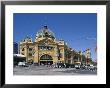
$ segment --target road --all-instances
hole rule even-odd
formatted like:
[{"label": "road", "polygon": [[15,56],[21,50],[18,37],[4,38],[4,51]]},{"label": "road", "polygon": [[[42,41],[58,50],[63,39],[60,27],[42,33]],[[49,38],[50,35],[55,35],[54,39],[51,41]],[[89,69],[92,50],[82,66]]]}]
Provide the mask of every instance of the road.
[{"label": "road", "polygon": [[97,71],[95,70],[96,71],[84,70],[72,68],[56,68],[44,66],[34,66],[32,65],[28,67],[14,67],[13,72],[14,75],[97,75]]}]

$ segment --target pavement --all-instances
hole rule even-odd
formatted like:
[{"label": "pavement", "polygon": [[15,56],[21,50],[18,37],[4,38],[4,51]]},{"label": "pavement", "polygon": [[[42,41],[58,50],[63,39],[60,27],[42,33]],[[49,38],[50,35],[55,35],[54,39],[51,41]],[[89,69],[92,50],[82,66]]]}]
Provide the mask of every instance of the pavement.
[{"label": "pavement", "polygon": [[93,71],[89,70],[85,70],[73,68],[56,68],[44,66],[34,66],[32,65],[28,67],[18,67],[20,66],[14,67],[13,72],[14,75],[97,75],[97,70]]}]

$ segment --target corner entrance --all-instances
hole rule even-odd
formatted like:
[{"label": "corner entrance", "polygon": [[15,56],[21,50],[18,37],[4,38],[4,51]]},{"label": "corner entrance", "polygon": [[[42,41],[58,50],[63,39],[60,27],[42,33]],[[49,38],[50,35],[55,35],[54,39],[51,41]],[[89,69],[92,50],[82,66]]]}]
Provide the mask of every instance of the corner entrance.
[{"label": "corner entrance", "polygon": [[40,58],[40,66],[41,64],[46,65],[52,65],[53,63],[53,59],[50,55],[46,54],[44,56],[43,54]]}]

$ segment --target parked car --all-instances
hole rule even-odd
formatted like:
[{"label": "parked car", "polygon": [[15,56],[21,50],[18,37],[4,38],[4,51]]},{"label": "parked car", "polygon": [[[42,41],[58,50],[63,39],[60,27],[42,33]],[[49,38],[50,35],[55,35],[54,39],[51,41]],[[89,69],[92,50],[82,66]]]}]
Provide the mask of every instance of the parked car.
[{"label": "parked car", "polygon": [[18,66],[23,67],[27,67],[29,66],[25,63],[27,62],[18,62]]},{"label": "parked car", "polygon": [[96,70],[97,68],[97,67],[91,64],[85,66],[87,70]]},{"label": "parked car", "polygon": [[76,61],[75,66],[76,69],[80,69],[81,67],[81,62],[77,62]]},{"label": "parked car", "polygon": [[74,64],[70,64],[70,67],[73,68],[76,66]]},{"label": "parked car", "polygon": [[39,66],[39,63],[35,63],[36,62],[32,63],[35,65],[33,66]]},{"label": "parked car", "polygon": [[80,65],[77,65],[76,63],[75,67],[76,69],[80,69]]},{"label": "parked car", "polygon": [[85,65],[81,65],[80,68],[82,69],[86,69],[86,66]]},{"label": "parked car", "polygon": [[94,70],[97,70],[97,66],[94,66]]},{"label": "parked car", "polygon": [[70,64],[69,63],[65,63],[66,68],[69,68],[70,66]]},{"label": "parked car", "polygon": [[57,63],[57,67],[60,68],[64,68],[66,65],[63,63]]}]

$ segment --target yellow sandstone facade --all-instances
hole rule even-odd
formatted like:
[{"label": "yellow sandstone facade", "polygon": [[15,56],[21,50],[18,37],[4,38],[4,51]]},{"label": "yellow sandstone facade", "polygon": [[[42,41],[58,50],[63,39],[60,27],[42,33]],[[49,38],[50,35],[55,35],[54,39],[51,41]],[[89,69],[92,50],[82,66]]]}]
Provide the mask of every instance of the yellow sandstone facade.
[{"label": "yellow sandstone facade", "polygon": [[72,61],[71,57],[69,57],[65,56],[65,53],[71,51],[71,50],[67,45],[64,40],[57,40],[55,37],[53,32],[51,31],[50,30],[47,26],[45,26],[38,32],[37,32],[36,36],[35,41],[32,41],[32,39],[28,37],[27,37],[23,40],[20,42],[20,54],[25,55],[26,57],[26,61],[29,62],[39,63],[42,64],[42,63],[44,64],[49,63],[51,64],[60,62],[61,63],[73,63],[73,59]]}]

